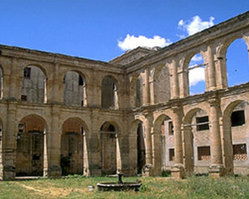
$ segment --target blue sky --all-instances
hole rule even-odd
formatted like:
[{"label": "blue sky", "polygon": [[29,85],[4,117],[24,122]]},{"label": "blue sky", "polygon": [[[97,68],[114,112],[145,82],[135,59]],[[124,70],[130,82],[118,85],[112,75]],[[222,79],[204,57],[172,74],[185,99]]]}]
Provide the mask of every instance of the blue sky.
[{"label": "blue sky", "polygon": [[206,1],[198,0],[0,0],[0,43],[34,49],[60,53],[93,59],[107,61],[120,55],[124,52],[117,43],[126,40],[128,34],[136,39],[140,36],[144,37],[139,39],[153,39],[157,35],[161,39],[165,39],[164,44],[177,41],[183,36],[187,36],[189,34],[186,27],[193,21],[193,17],[198,16],[202,23],[203,22],[216,24],[249,10],[249,0],[210,0]]}]

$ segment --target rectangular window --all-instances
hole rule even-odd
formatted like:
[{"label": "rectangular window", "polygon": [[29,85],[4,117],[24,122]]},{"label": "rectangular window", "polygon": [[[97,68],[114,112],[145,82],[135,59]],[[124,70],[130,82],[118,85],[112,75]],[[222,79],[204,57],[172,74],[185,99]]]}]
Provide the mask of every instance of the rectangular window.
[{"label": "rectangular window", "polygon": [[27,67],[25,67],[24,70],[24,78],[29,79],[30,79],[31,75],[31,68]]},{"label": "rectangular window", "polygon": [[169,135],[174,135],[174,133],[173,122],[171,121],[168,122],[168,127]]},{"label": "rectangular window", "polygon": [[21,95],[21,101],[27,101],[27,96],[25,95]]},{"label": "rectangular window", "polygon": [[196,117],[197,131],[208,130],[209,128],[209,123],[208,125],[209,120],[208,116],[203,116],[205,117]]},{"label": "rectangular window", "polygon": [[246,144],[235,144],[237,145],[233,145],[233,159],[236,160],[243,160],[241,161],[247,160],[247,151]]},{"label": "rectangular window", "polygon": [[245,117],[244,110],[238,110],[240,111],[236,111],[232,112],[231,117],[231,126],[240,126],[244,124],[245,124]]},{"label": "rectangular window", "polygon": [[198,153],[198,160],[202,161],[203,160],[210,160],[211,156],[210,158],[210,146],[200,146],[202,147],[197,147]]},{"label": "rectangular window", "polygon": [[169,161],[174,161],[174,149],[172,148],[170,149],[169,150]]}]

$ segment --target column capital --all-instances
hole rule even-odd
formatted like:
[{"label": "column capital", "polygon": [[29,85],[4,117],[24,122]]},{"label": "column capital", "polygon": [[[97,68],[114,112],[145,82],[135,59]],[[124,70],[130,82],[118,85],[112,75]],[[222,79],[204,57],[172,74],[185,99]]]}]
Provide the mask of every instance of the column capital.
[{"label": "column capital", "polygon": [[220,100],[216,97],[212,97],[214,98],[209,98],[208,101],[211,107],[219,107],[220,105]]}]

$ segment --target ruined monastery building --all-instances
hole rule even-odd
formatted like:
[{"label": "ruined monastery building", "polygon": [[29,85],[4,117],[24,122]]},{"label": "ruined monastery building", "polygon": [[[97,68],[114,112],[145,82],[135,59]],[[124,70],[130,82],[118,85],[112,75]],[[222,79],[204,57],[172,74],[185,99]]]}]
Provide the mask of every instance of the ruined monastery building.
[{"label": "ruined monastery building", "polygon": [[[208,173],[213,176],[220,176],[230,174],[249,174],[249,83],[228,87],[229,78],[227,74],[226,56],[228,47],[237,39],[243,39],[249,50],[249,11],[242,14],[163,48],[149,49],[139,47],[124,54],[108,62],[96,61],[82,58],[15,47],[0,45],[0,179],[7,180],[12,180],[19,176],[45,176],[52,177],[73,174],[79,174],[89,176],[97,176],[114,174],[118,171],[128,175],[136,175],[155,176],[160,175],[164,171],[170,171],[173,177],[181,178],[185,175]],[[189,71],[201,66],[205,71],[205,92],[193,95],[189,91]],[[204,63],[193,67],[189,67],[191,58],[200,53]]]}]

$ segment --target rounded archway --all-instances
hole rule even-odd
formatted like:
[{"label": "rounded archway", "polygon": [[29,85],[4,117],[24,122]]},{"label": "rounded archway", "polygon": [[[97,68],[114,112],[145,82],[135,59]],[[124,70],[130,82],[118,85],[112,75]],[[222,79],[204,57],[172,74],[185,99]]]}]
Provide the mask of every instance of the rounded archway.
[{"label": "rounded archway", "polygon": [[117,152],[118,148],[117,143],[117,137],[118,129],[117,125],[111,122],[104,122],[101,127],[100,129],[101,157],[101,171],[102,175],[105,175],[116,174],[117,170]]},{"label": "rounded archway", "polygon": [[173,124],[172,120],[168,115],[162,114],[155,120],[154,124],[153,145],[153,151],[154,155],[153,156],[154,158],[153,163],[155,171],[155,175],[160,175],[162,171],[164,171],[169,170],[172,165],[173,167],[174,161],[174,142],[172,142],[174,135]]},{"label": "rounded archway", "polygon": [[41,68],[31,65],[26,67],[23,70],[22,88],[21,91],[21,100],[24,101],[35,103],[45,103],[47,99],[46,92],[46,75]]},{"label": "rounded archway", "polygon": [[236,173],[236,174],[249,173],[249,169],[240,165],[248,165],[249,161],[248,152],[248,144],[247,140],[240,138],[248,136],[247,130],[249,127],[248,121],[249,105],[248,101],[241,100],[237,100],[230,103],[226,108],[223,113],[223,146],[224,156],[225,171],[227,174],[231,174]]},{"label": "rounded archway", "polygon": [[167,65],[163,66],[158,68],[157,67],[153,76],[154,80],[153,82],[154,90],[153,88],[154,94],[154,103],[165,103],[171,98],[170,93],[170,89],[171,87],[170,82],[170,78],[169,69]]},{"label": "rounded archway", "polygon": [[191,56],[187,59],[186,60],[186,65],[185,70],[187,70],[188,80],[188,95],[194,95],[204,93],[206,89],[206,68],[206,64],[204,63],[204,59],[201,53],[198,53]]},{"label": "rounded archway", "polygon": [[184,153],[184,162],[186,171],[190,174],[194,172],[199,174],[208,173],[211,159],[210,144],[209,121],[209,117],[206,111],[200,108],[194,108],[188,112],[184,118],[183,123],[183,127],[184,147],[183,145]]},{"label": "rounded archway", "polygon": [[62,126],[61,145],[61,163],[62,175],[77,174],[82,174],[87,175],[88,173],[89,168],[88,161],[88,157],[86,136],[87,128],[85,122],[83,121],[79,118],[70,118],[65,121],[64,122]]},{"label": "rounded archway", "polygon": [[84,76],[78,72],[74,71],[68,71],[65,75],[63,79],[64,87],[64,95],[63,100],[65,104],[65,105],[72,106],[86,106],[87,101],[86,100],[86,84]]},{"label": "rounded archway", "polygon": [[117,80],[113,77],[109,75],[103,78],[101,86],[101,102],[102,108],[110,108],[117,109],[118,107],[118,91]]},{"label": "rounded archway", "polygon": [[44,135],[46,131],[47,125],[44,119],[37,115],[30,115],[23,118],[19,123],[18,128],[17,138],[16,161],[16,176],[43,176],[44,160],[45,160],[44,153],[45,146],[44,145]]}]

